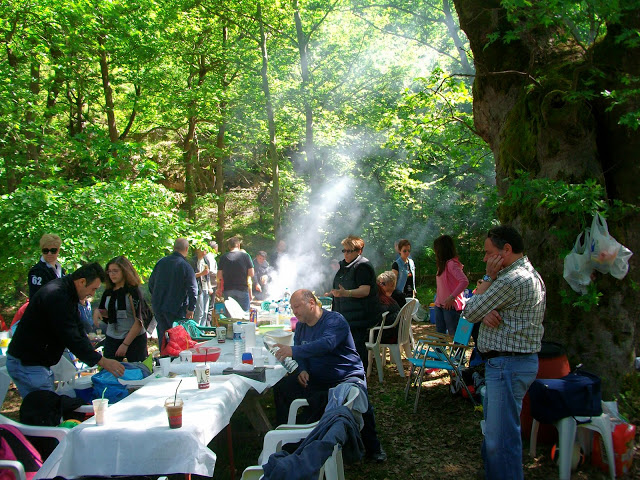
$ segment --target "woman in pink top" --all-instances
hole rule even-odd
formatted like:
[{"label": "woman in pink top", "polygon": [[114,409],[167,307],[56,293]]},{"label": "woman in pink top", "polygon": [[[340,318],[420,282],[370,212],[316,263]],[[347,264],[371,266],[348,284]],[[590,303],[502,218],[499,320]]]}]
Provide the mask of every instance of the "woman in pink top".
[{"label": "woman in pink top", "polygon": [[437,289],[435,304],[435,310],[436,328],[438,332],[454,335],[457,327],[460,315],[464,305],[462,293],[469,283],[467,278],[463,271],[463,266],[458,259],[453,239],[447,235],[442,235],[435,240],[433,246],[436,257],[437,273],[436,279]]}]

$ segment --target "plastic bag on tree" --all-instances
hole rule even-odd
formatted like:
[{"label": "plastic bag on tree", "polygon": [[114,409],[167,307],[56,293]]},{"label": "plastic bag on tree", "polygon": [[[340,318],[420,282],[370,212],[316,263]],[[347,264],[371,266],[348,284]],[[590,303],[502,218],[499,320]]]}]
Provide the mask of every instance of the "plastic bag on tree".
[{"label": "plastic bag on tree", "polygon": [[587,288],[591,281],[591,275],[593,268],[591,264],[591,252],[590,248],[591,244],[590,231],[587,229],[578,235],[572,251],[565,257],[563,276],[564,278],[574,291],[583,295],[587,293]]},{"label": "plastic bag on tree", "polygon": [[611,273],[615,278],[622,279],[628,273],[628,261],[632,254],[630,250],[622,245],[614,238],[609,234],[606,220],[597,212],[593,220],[591,228],[591,262],[594,269],[602,273]]}]

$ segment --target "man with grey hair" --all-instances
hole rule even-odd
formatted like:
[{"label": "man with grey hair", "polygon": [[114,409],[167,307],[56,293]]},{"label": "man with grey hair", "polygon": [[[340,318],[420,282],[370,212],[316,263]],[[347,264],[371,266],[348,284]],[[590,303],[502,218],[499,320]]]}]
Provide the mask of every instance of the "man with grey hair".
[{"label": "man with grey hair", "polygon": [[184,238],[179,238],[175,240],[172,254],[160,259],[155,266],[149,280],[149,290],[152,296],[152,305],[157,323],[158,345],[161,350],[165,333],[172,325],[175,320],[182,318],[193,319],[198,289],[194,270],[186,259],[190,243]]}]

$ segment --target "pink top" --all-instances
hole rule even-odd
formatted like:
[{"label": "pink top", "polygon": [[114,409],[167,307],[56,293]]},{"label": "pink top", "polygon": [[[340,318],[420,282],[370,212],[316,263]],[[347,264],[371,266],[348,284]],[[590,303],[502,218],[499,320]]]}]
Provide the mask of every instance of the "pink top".
[{"label": "pink top", "polygon": [[443,307],[449,295],[455,296],[455,310],[460,311],[464,308],[464,303],[462,293],[469,283],[468,279],[463,271],[463,266],[460,262],[457,257],[447,261],[444,272],[440,275],[436,275],[437,290],[435,306]]}]

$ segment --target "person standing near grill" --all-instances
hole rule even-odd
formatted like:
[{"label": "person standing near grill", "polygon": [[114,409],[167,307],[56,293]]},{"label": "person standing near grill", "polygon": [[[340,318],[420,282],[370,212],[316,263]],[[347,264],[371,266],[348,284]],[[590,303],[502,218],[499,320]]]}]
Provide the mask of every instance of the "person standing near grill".
[{"label": "person standing near grill", "polygon": [[474,323],[481,322],[477,347],[486,361],[485,368],[486,395],[484,405],[485,428],[482,449],[486,478],[493,480],[523,480],[520,416],[523,398],[538,372],[538,355],[544,330],[542,325],[546,306],[546,290],[543,280],[524,254],[524,243],[520,234],[511,226],[500,226],[490,229],[484,244],[486,268],[486,273],[474,296],[468,300],[463,311],[464,317]]},{"label": "person standing near grill", "polygon": [[333,288],[330,293],[333,298],[332,310],[341,313],[348,322],[356,349],[363,363],[366,372],[368,365],[368,353],[365,344],[368,338],[368,329],[379,323],[381,318],[378,308],[378,292],[375,271],[369,260],[362,255],[365,244],[363,239],[354,235],[350,235],[342,241],[344,260],[340,261],[340,268],[334,277]]},{"label": "person standing near grill", "polygon": [[44,234],[39,241],[42,254],[38,263],[31,268],[28,273],[29,299],[31,299],[40,288],[50,281],[65,275],[65,271],[58,262],[58,258],[61,247],[61,239],[58,235],[52,234]]},{"label": "person standing near grill", "polygon": [[222,285],[225,299],[232,298],[237,301],[244,311],[248,311],[250,307],[249,285],[248,280],[253,277],[255,273],[253,263],[250,256],[245,252],[240,250],[241,244],[240,237],[234,236],[227,241],[229,251],[223,255],[220,259],[218,267],[218,288]]}]

